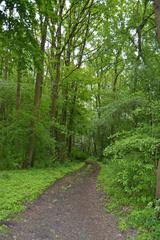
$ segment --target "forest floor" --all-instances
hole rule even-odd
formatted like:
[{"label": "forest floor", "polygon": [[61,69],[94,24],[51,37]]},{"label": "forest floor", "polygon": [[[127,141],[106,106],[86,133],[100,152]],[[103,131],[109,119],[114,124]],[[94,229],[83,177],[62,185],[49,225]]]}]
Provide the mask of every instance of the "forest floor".
[{"label": "forest floor", "polygon": [[16,218],[5,223],[10,228],[10,232],[6,235],[0,235],[0,240],[12,240],[10,239],[19,240],[127,240],[127,233],[123,234],[119,231],[117,221],[114,216],[106,212],[104,206],[104,193],[96,188],[97,176],[100,168],[96,165],[94,166],[85,168],[77,172],[69,175],[58,181],[45,192],[40,198],[27,208],[25,212],[19,214]]}]

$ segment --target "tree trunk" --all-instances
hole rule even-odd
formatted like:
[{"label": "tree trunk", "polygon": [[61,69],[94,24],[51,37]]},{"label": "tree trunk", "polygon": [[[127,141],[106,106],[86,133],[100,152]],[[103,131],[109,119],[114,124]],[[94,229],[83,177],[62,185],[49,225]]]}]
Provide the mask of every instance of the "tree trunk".
[{"label": "tree trunk", "polygon": [[45,47],[47,32],[47,27],[48,19],[47,16],[42,24],[41,31],[41,45],[40,43],[41,49],[41,60],[40,67],[37,72],[36,79],[34,95],[34,107],[33,118],[31,121],[30,126],[31,132],[29,138],[28,145],[29,143],[28,148],[26,152],[26,158],[24,162],[23,163],[23,167],[26,168],[33,167],[34,165],[34,157],[33,157],[35,149],[35,140],[36,142],[35,135],[35,130],[38,119],[39,113],[39,109],[41,100],[42,92],[42,88],[44,76],[44,59]]},{"label": "tree trunk", "polygon": [[160,0],[154,0],[153,2],[154,6],[155,16],[156,23],[157,33],[159,44],[160,42]]},{"label": "tree trunk", "polygon": [[74,95],[73,97],[70,111],[69,115],[68,126],[67,125],[68,132],[67,137],[68,135],[67,140],[67,153],[68,157],[70,157],[72,149],[72,136],[73,138],[71,131],[72,133],[73,127],[73,122],[75,110],[75,106],[77,98],[77,95],[78,87],[76,82],[74,82],[72,87],[73,93],[74,91]]},{"label": "tree trunk", "polygon": [[[154,0],[153,2],[155,14],[155,18],[157,31],[157,35],[159,43],[160,45],[160,0]],[[159,199],[160,199],[160,160],[158,162],[157,171],[157,175],[156,190],[156,198]]]},{"label": "tree trunk", "polygon": [[[3,64],[2,71],[2,76],[4,81],[7,81],[8,79],[8,71],[9,73],[8,64],[9,64],[8,60],[9,56],[8,55],[8,51],[4,57],[4,61],[1,63]],[[6,112],[6,105],[4,100],[2,100],[2,102],[0,104],[0,120],[5,120],[7,115]]]},{"label": "tree trunk", "polygon": [[[69,87],[67,83],[66,82],[65,83],[66,79],[64,79],[64,87],[62,87],[62,91],[63,101],[61,117],[61,122],[62,126],[67,127],[67,121],[68,105],[67,105],[69,97]],[[66,159],[67,159],[68,155],[67,152],[67,143],[66,145],[67,139],[67,134],[61,132],[59,136],[59,140],[64,151],[63,158]],[[69,44],[68,42],[67,49],[65,59],[65,65],[68,70],[71,63],[71,49],[72,39],[70,39]],[[69,29],[70,31],[71,25],[71,17],[70,15]],[[72,139],[70,139],[70,147],[72,144]]]},{"label": "tree trunk", "polygon": [[8,79],[8,75],[9,71],[8,67],[9,61],[8,62],[9,55],[8,57],[8,53],[7,51],[5,58],[3,72],[3,77],[6,82]]},{"label": "tree trunk", "polygon": [[19,59],[17,69],[17,82],[16,97],[16,110],[18,111],[20,107],[21,93],[21,76],[22,78],[21,63]]},{"label": "tree trunk", "polygon": [[[60,58],[61,60],[60,54],[56,54],[58,55],[55,58],[56,63],[55,70],[56,74],[55,72],[55,81],[53,81],[52,89],[52,93],[51,97],[52,101],[51,106],[51,112],[52,120],[55,121],[57,113],[57,104],[58,96],[59,84],[61,77],[61,67]],[[54,133],[55,127],[53,127],[53,137],[55,133],[55,131]]]},{"label": "tree trunk", "polygon": [[[56,140],[55,153],[54,153],[56,158],[62,160],[63,160],[63,153],[61,145],[59,143],[59,131],[55,125],[58,112],[57,104],[59,93],[59,85],[61,78],[61,59],[62,51],[61,47],[62,41],[62,32],[61,34],[62,28],[62,18],[65,1],[63,0],[59,0],[59,5],[57,10],[58,12],[58,18],[56,36],[54,37],[53,33],[52,36],[52,48],[55,48],[55,51],[53,68],[55,71],[55,78],[53,78],[53,72],[52,75],[52,83],[51,102],[51,117],[53,122],[51,130],[51,134],[55,139]],[[55,42],[54,44],[54,40],[55,38]]]},{"label": "tree trunk", "polygon": [[[55,121],[57,113],[57,104],[58,96],[59,84],[61,77],[61,47],[62,35],[61,31],[62,25],[62,17],[64,5],[65,1],[63,0],[59,0],[58,18],[59,22],[56,24],[58,25],[55,39],[56,45],[54,42],[54,37],[52,33],[52,44],[53,44],[52,48],[56,48],[56,53],[54,57],[55,57],[54,65],[53,67],[55,70],[55,77],[54,81],[52,78],[52,86],[51,101],[52,99],[51,108],[51,115],[53,122]],[[53,125],[53,137],[55,134],[55,128]]]},{"label": "tree trunk", "polygon": [[160,160],[158,161],[157,174],[157,178],[156,191],[156,198],[159,199],[160,199]]},{"label": "tree trunk", "polygon": [[26,159],[24,163],[23,164],[23,168],[29,168],[34,166],[34,159],[33,157],[35,149],[35,131],[36,123],[38,120],[39,110],[41,98],[41,93],[42,89],[43,77],[44,71],[42,68],[42,70],[37,72],[35,88],[34,101],[34,108],[33,119],[31,121],[30,126],[31,132],[30,134],[28,143],[29,143],[26,155]]}]

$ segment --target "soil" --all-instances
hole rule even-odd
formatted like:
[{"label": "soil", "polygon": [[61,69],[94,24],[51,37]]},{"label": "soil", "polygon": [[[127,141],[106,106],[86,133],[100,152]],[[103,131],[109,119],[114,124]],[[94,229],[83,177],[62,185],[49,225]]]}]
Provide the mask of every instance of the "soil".
[{"label": "soil", "polygon": [[119,231],[116,219],[114,216],[106,212],[104,206],[104,193],[96,188],[97,176],[99,168],[96,164],[95,166],[91,166],[73,174],[69,175],[58,181],[45,192],[40,198],[27,208],[27,210],[19,215],[19,220],[15,219],[9,221],[5,223],[11,230],[9,234],[4,236],[0,235],[0,240],[127,240],[127,233],[123,234]]}]

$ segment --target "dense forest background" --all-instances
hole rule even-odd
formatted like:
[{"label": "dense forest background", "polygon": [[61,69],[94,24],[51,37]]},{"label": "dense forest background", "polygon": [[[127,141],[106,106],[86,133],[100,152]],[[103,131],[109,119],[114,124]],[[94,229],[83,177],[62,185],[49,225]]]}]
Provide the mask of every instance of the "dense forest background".
[{"label": "dense forest background", "polygon": [[158,39],[159,33],[159,8],[158,1],[153,2],[148,0],[138,1],[99,1],[87,0],[79,2],[75,0],[71,1],[60,0],[56,1],[15,1],[1,1],[0,10],[1,15],[0,50],[0,125],[1,129],[0,142],[0,169],[11,168],[23,168],[37,166],[51,166],[56,160],[61,162],[71,158],[86,159],[88,154],[102,159],[104,154],[114,157],[122,155],[133,159],[132,164],[141,164],[146,171],[152,171],[159,159],[159,111],[160,71],[159,64],[160,60]]},{"label": "dense forest background", "polygon": [[[104,162],[110,170],[112,188],[116,193],[123,192],[133,201],[142,206],[154,199],[160,197],[160,97],[160,0],[140,0],[135,1],[121,0],[84,0],[80,1],[74,0],[7,0],[0,2],[0,169],[18,169],[36,167],[52,167],[56,161],[62,163],[68,160],[85,160],[90,156]],[[160,215],[156,212],[156,222]]]}]

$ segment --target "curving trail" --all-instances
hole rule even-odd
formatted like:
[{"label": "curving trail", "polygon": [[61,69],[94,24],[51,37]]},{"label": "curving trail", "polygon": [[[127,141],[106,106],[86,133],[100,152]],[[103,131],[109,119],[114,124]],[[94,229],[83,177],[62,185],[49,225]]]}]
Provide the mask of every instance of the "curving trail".
[{"label": "curving trail", "polygon": [[81,171],[65,177],[51,187],[31,206],[23,213],[19,215],[22,218],[18,221],[16,220],[12,220],[7,223],[12,230],[9,236],[0,236],[0,240],[78,240],[124,240],[128,238],[119,232],[115,218],[112,215],[105,212],[103,204],[103,198],[104,196],[102,192],[96,190],[96,179],[99,170],[97,166],[93,166],[82,170]]}]

